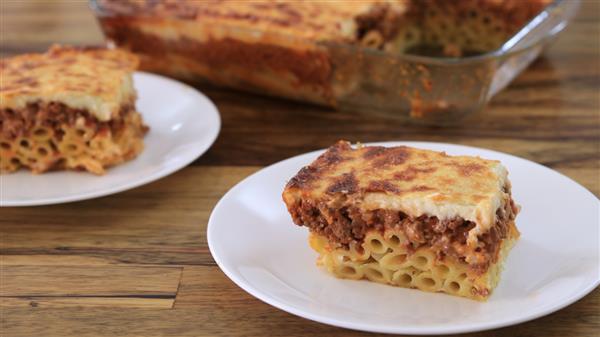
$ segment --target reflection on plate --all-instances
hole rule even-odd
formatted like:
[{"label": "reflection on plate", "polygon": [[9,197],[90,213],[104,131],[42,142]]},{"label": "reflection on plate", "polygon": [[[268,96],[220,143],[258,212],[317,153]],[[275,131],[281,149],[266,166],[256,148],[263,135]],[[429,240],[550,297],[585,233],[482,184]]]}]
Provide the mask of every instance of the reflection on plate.
[{"label": "reflection on plate", "polygon": [[26,170],[10,174],[0,175],[0,206],[28,206],[60,203],[94,198],[123,191],[157,180],[182,168],[197,158],[209,148],[216,138],[220,129],[220,116],[214,104],[206,97],[191,87],[170,79],[152,74],[138,72],[133,75],[139,99],[136,104],[150,130],[144,139],[145,149],[137,158],[107,170],[106,175],[98,176],[85,172],[59,171],[35,175]]},{"label": "reflection on plate", "polygon": [[441,151],[454,155],[473,155],[500,160],[509,170],[515,200],[523,207],[516,224],[523,235],[509,255],[500,283],[488,301],[483,303],[456,297],[382,285],[364,281],[340,280],[315,267],[316,254],[308,247],[306,229],[293,225],[281,199],[281,193],[287,180],[319,155],[319,151],[295,157],[270,166],[247,178],[229,191],[215,207],[208,225],[208,243],[214,258],[225,274],[243,289],[263,301],[296,315],[327,324],[366,331],[411,334],[438,334],[468,332],[507,326],[536,318],[558,310],[579,299],[599,285],[599,203],[597,198],[584,188],[563,175],[533,162],[499,152],[450,144],[409,142],[376,144],[388,146],[405,145]]}]

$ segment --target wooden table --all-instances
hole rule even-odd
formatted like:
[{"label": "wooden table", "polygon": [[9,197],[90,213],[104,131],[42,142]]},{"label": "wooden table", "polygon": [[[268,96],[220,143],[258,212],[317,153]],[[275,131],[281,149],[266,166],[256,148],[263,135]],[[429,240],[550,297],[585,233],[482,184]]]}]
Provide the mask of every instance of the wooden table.
[{"label": "wooden table", "polygon": [[[328,146],[340,138],[356,141],[409,140],[440,141],[491,148],[533,160],[568,175],[600,196],[599,160],[600,156],[600,52],[599,1],[586,0],[577,19],[548,52],[491,102],[474,126],[439,128],[407,126],[391,116],[372,116],[368,112],[348,113],[219,89],[201,88],[218,105],[223,121],[222,132],[213,147],[192,165],[164,179],[133,190],[100,199],[54,206],[0,209],[1,261],[1,317],[0,336],[161,336],[364,336],[368,334],[323,325],[294,316],[262,303],[233,284],[215,264],[207,248],[205,233],[210,211],[221,196],[234,184],[264,166],[294,155]],[[19,2],[3,0],[1,6],[1,51],[3,56],[30,51],[42,51],[52,42],[83,44],[102,43],[101,33],[85,2]],[[600,290],[596,289],[582,300],[554,314],[520,325],[471,335],[486,336],[600,336]]]}]

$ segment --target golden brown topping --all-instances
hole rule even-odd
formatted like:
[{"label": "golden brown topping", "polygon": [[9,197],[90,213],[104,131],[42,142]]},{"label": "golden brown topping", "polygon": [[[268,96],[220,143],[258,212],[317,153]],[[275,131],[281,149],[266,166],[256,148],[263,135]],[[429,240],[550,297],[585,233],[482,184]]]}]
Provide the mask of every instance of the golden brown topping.
[{"label": "golden brown topping", "polygon": [[409,166],[408,168],[404,170],[394,174],[394,178],[399,180],[410,181],[415,179],[419,173],[431,173],[435,171],[436,169],[435,167],[431,167],[419,168],[413,166]]},{"label": "golden brown topping", "polygon": [[348,173],[344,173],[339,177],[333,179],[333,183],[326,189],[327,193],[339,193],[350,194],[354,193],[358,191],[358,181],[352,172]]},{"label": "golden brown topping", "polygon": [[87,110],[101,121],[106,121],[117,115],[122,104],[128,103],[134,99],[135,95],[130,74],[138,65],[138,58],[129,52],[118,50],[110,50],[102,48],[79,48],[54,45],[45,54],[26,54],[4,59],[2,63],[2,80],[0,84],[0,108],[22,109],[28,104],[42,101],[48,103],[52,101],[63,103],[72,108]]},{"label": "golden brown topping", "polygon": [[384,180],[376,180],[370,182],[365,190],[367,192],[383,192],[398,193],[401,191],[392,182]]},{"label": "golden brown topping", "polygon": [[466,176],[470,176],[481,172],[486,169],[485,168],[485,167],[479,164],[473,164],[475,163],[467,164],[452,163],[450,165],[455,167],[461,175]]},{"label": "golden brown topping", "polygon": [[[294,177],[289,182],[287,187],[300,189],[310,193],[325,190],[329,193],[340,192],[347,194],[358,193],[362,190],[372,192],[376,191],[396,194],[414,192],[437,191],[455,197],[469,193],[474,186],[479,186],[483,191],[500,188],[489,184],[491,180],[484,175],[497,166],[499,162],[470,157],[453,157],[441,152],[414,149],[406,146],[390,147],[371,146],[353,149],[349,142],[339,141],[320,156],[310,165],[305,167]],[[465,180],[464,176],[472,179]]]},{"label": "golden brown topping", "polygon": [[400,147],[388,148],[381,152],[377,155],[370,158],[369,159],[373,168],[381,168],[386,166],[390,166],[401,165],[409,159],[410,153],[407,147],[401,146]]}]

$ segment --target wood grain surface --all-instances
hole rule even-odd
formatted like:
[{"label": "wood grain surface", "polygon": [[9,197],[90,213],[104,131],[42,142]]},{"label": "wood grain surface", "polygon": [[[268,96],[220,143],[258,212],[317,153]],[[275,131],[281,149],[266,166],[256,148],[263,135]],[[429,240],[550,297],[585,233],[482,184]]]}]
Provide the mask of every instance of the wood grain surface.
[{"label": "wood grain surface", "polygon": [[[0,209],[0,336],[365,336],[369,334],[327,326],[291,315],[260,302],[236,286],[219,270],[208,251],[205,233],[210,212],[221,196],[234,184],[264,166],[297,154],[327,146],[341,138],[356,141],[412,140],[457,143],[494,149],[530,159],[557,170],[576,180],[598,196],[600,189],[600,1],[585,0],[577,19],[548,51],[491,102],[469,125],[440,128],[407,125],[393,116],[372,114],[367,111],[339,111],[209,87],[200,88],[218,105],[223,121],[222,131],[214,146],[192,165],[164,179],[130,191],[94,200],[53,206]],[[0,53],[3,57],[25,52],[42,51],[54,42],[74,44],[102,44],[102,34],[85,1],[21,1],[1,0],[0,5]],[[519,325],[465,336],[600,336],[600,290],[596,289],[583,299],[554,314]]]}]

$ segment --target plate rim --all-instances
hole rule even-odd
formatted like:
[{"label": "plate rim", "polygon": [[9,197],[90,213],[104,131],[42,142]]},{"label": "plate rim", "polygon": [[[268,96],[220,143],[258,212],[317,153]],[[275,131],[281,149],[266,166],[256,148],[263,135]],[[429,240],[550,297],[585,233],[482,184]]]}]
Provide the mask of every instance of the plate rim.
[{"label": "plate rim", "polygon": [[[211,108],[209,113],[215,120],[215,128],[209,131],[207,141],[204,146],[200,147],[196,154],[176,165],[155,172],[149,176],[143,177],[131,184],[126,184],[112,188],[106,188],[99,191],[95,191],[63,197],[56,197],[25,201],[11,200],[6,201],[3,196],[4,193],[0,192],[0,208],[9,207],[30,207],[61,204],[87,200],[113,195],[145,185],[163,178],[172,174],[184,168],[204,154],[211,148],[221,132],[222,122],[219,110],[212,100],[199,90],[187,84],[171,78],[157,74],[141,71],[135,71],[132,75],[149,78],[152,81],[161,81],[167,83],[171,86],[176,85],[192,91]],[[63,173],[79,173],[71,171],[60,171]],[[110,168],[108,168],[106,175],[110,175]],[[0,175],[0,182],[6,175]],[[120,165],[127,164],[127,162],[119,164]],[[148,152],[148,149],[143,150]]]},{"label": "plate rim", "polygon": [[[436,335],[441,335],[485,331],[519,324],[539,318],[560,310],[576,302],[590,293],[600,285],[600,274],[597,279],[586,287],[580,289],[569,297],[557,304],[550,305],[537,312],[517,318],[500,320],[491,323],[463,324],[453,327],[437,327],[417,328],[413,327],[381,328],[374,327],[369,324],[364,324],[325,317],[283,302],[263,293],[250,284],[246,282],[233,271],[228,269],[225,265],[219,254],[215,254],[214,231],[214,215],[219,208],[223,207],[223,203],[228,195],[238,189],[251,178],[265,170],[295,160],[303,156],[315,156],[327,149],[320,149],[293,156],[264,167],[241,180],[228,190],[220,199],[214,207],[209,218],[206,231],[208,248],[213,258],[220,269],[234,284],[261,301],[281,310],[302,318],[328,325],[360,331],[391,334]],[[416,141],[384,141],[376,142],[361,143],[366,146],[399,146],[403,145],[415,147],[432,145],[444,147],[483,150],[496,155],[508,156],[513,159],[522,160],[558,175],[564,178],[595,199],[599,205],[600,200],[589,190],[571,178],[555,170],[531,160],[495,150],[467,145],[438,142]]]}]

